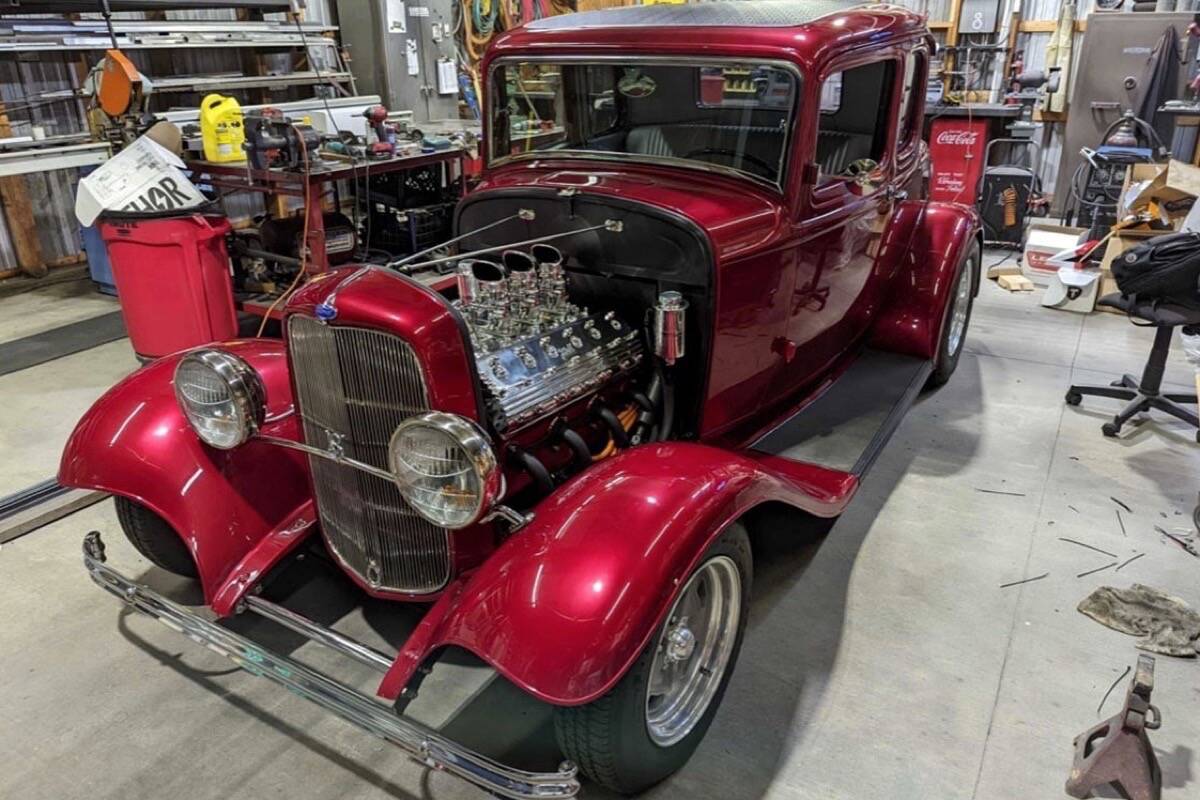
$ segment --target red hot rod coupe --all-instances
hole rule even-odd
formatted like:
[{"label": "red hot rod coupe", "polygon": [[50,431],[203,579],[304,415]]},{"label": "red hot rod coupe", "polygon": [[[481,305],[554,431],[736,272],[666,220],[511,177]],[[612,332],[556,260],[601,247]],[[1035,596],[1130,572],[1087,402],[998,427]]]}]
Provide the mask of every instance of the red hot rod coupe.
[{"label": "red hot rod coupe", "polygon": [[[704,737],[729,681],[746,626],[752,567],[749,540],[768,506],[826,518],[838,515],[918,392],[949,379],[961,353],[978,280],[980,225],[971,208],[922,200],[927,151],[920,136],[932,41],[922,18],[902,9],[813,0],[632,7],[546,18],[500,36],[486,55],[485,173],[455,211],[454,277],[430,284],[414,278],[414,268],[351,267],[314,277],[286,305],[282,340],[237,340],[180,353],[151,363],[108,392],[80,421],[61,460],[61,483],[112,493],[125,534],[145,557],[163,569],[198,578],[214,616],[259,614],[383,673],[374,698],[187,609],[112,569],[96,532],[84,540],[85,565],[96,582],[140,610],[396,745],[426,764],[509,798],[567,798],[579,791],[577,772],[621,792],[637,792],[679,769]],[[448,647],[465,649],[552,710],[564,761],[558,771],[535,772],[502,765],[421,725],[402,713],[433,661]],[[268,600],[263,586],[304,548],[320,548],[368,596],[429,605],[398,653],[385,653]]]}]

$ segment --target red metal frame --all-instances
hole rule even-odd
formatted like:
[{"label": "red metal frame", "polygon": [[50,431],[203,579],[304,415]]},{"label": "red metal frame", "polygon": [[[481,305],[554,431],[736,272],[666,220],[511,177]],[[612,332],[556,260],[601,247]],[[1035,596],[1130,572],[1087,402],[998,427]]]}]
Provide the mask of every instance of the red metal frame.
[{"label": "red metal frame", "polygon": [[[197,160],[185,162],[197,183],[204,183],[229,191],[244,191],[301,198],[304,202],[308,233],[306,240],[310,256],[305,270],[312,275],[331,269],[325,245],[325,210],[321,201],[329,185],[346,180],[357,181],[367,176],[407,171],[435,164],[457,165],[457,176],[452,175],[451,180],[461,180],[465,174],[466,151],[455,148],[409,156],[398,156],[355,164],[319,162],[310,172],[280,169],[255,169],[246,164],[215,163]],[[238,310],[282,320],[282,311],[268,301],[247,300],[238,302]]]},{"label": "red metal frame", "polygon": [[[760,503],[776,501],[822,517],[839,514],[859,485],[851,474],[741,450],[759,433],[821,393],[864,344],[927,358],[935,357],[954,271],[979,234],[979,218],[966,206],[899,200],[903,192],[916,192],[927,155],[920,144],[888,142],[884,184],[870,194],[855,186],[813,187],[817,115],[802,113],[797,121],[786,178],[781,190],[688,168],[543,157],[487,170],[478,191],[563,187],[650,205],[693,221],[708,239],[716,264],[716,309],[699,443],[663,443],[630,449],[578,473],[537,506],[533,521],[448,586],[402,650],[379,692],[395,698],[419,665],[444,645],[470,649],[527,692],[554,704],[582,704],[607,692],[641,650],[687,572],[724,527]],[[254,443],[225,454],[201,447],[176,407],[169,386],[174,359],[165,359],[121,383],[89,412],[68,444],[60,478],[67,485],[97,488],[143,501],[178,528],[199,561],[207,599],[219,614],[231,613],[242,593],[314,528],[306,464],[297,454]],[[853,10],[796,28],[591,28],[543,33],[521,28],[499,37],[485,60],[483,73],[499,57],[549,53],[600,56],[632,53],[788,60],[804,75],[800,108],[816,108],[820,74],[865,58],[906,58],[931,46],[922,18],[891,7]],[[283,313],[309,312],[335,292],[338,322],[388,330],[412,342],[431,381],[433,407],[476,418],[477,398],[465,343],[445,302],[414,281],[379,272],[348,269],[319,276],[298,293]],[[282,343],[244,342],[230,345],[265,376],[277,436],[297,437],[295,418],[281,415],[292,400]],[[455,539],[478,562],[493,546],[488,528]],[[844,305],[812,301],[817,283]]]}]

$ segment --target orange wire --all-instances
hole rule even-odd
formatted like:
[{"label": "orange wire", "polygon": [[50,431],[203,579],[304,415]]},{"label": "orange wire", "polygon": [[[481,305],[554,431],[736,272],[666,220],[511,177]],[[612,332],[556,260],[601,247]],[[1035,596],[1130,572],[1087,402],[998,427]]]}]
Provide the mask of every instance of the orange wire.
[{"label": "orange wire", "polygon": [[[631,405],[617,414],[617,417],[623,429],[627,432],[631,430],[636,422],[637,418],[637,412],[635,406]],[[593,456],[593,462],[597,462],[613,455],[617,449],[615,441],[610,435],[609,441],[601,452]]]}]

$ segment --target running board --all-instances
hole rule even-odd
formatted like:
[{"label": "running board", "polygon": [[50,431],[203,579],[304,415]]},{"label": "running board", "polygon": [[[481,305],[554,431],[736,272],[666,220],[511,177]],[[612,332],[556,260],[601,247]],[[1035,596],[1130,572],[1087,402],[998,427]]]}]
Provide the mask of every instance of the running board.
[{"label": "running board", "polygon": [[0,544],[6,543],[103,500],[109,495],[102,492],[64,487],[53,479],[48,479],[9,496],[0,499]]},{"label": "running board", "polygon": [[872,465],[924,387],[934,366],[929,360],[867,348],[850,367],[819,396],[751,445],[751,449],[782,458],[810,463],[862,477]]}]

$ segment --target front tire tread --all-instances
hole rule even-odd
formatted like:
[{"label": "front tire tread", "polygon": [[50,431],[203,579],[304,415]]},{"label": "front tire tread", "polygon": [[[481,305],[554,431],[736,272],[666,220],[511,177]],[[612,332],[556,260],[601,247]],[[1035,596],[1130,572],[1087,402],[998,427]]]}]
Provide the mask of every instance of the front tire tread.
[{"label": "front tire tread", "polygon": [[190,552],[181,538],[168,523],[148,508],[124,497],[115,497],[115,503],[118,520],[128,540],[141,555],[157,566],[171,573],[190,578],[198,578],[198,570]]}]

